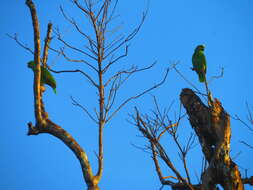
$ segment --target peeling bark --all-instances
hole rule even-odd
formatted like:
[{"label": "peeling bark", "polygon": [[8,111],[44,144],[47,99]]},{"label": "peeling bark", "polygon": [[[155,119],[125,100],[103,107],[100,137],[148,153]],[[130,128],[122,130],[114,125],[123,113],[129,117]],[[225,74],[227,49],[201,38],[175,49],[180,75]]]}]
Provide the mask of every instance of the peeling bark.
[{"label": "peeling bark", "polygon": [[218,99],[214,99],[214,101],[211,101],[210,107],[206,106],[196,94],[190,89],[183,89],[180,96],[180,99],[187,112],[192,127],[197,135],[203,152],[205,157],[209,164],[208,168],[204,172],[202,175],[202,190],[212,190],[216,189],[216,185],[219,184],[226,190],[243,190],[244,188],[240,173],[237,166],[235,162],[233,162],[230,156],[230,141],[231,137],[230,118],[222,106]]}]

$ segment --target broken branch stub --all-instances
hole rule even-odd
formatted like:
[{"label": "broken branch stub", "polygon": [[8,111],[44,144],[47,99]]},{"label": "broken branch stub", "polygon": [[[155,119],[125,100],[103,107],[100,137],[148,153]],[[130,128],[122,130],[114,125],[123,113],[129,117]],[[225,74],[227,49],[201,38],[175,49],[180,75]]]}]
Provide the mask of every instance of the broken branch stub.
[{"label": "broken branch stub", "polygon": [[204,172],[202,175],[202,189],[215,189],[217,184],[220,184],[224,189],[237,190],[242,190],[244,189],[241,177],[240,172],[237,165],[232,160],[230,156],[230,143],[231,135],[230,120],[230,116],[226,112],[218,99],[214,99],[209,107],[205,105],[197,95],[190,89],[186,88],[187,89],[183,89],[180,95],[180,99],[189,117],[189,120],[192,127],[199,139],[200,144],[205,157],[209,164],[208,168]]}]

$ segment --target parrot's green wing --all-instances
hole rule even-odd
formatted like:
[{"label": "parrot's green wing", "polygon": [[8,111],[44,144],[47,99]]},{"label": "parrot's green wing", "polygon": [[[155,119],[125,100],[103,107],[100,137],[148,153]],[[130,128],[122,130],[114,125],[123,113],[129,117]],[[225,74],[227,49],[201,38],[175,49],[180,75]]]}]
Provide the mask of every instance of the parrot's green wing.
[{"label": "parrot's green wing", "polygon": [[[51,86],[53,90],[56,95],[56,82],[53,76],[52,75],[48,70],[48,69],[45,68],[41,66],[41,83],[42,85],[46,84],[50,86],[50,88]],[[27,63],[28,68],[31,68],[34,72],[35,66],[35,65],[34,61],[31,61]]]},{"label": "parrot's green wing", "polygon": [[41,71],[42,75],[41,79],[41,83],[46,84],[51,87],[52,87],[52,90],[53,88],[55,95],[56,93],[56,81],[52,75],[49,71],[49,70],[41,66]]},{"label": "parrot's green wing", "polygon": [[206,60],[203,50],[204,52],[204,49],[200,49],[197,47],[204,47],[202,46],[197,46],[193,55],[192,58],[193,69],[196,71],[199,77],[199,81],[202,82],[206,81],[205,80],[205,77],[207,68],[206,64]]}]

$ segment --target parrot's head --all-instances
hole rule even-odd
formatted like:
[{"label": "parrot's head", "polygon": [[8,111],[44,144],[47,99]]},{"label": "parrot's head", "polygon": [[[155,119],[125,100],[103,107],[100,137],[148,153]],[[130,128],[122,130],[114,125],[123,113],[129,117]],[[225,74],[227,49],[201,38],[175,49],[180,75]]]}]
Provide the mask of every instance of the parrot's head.
[{"label": "parrot's head", "polygon": [[195,49],[195,51],[204,51],[205,47],[204,45],[198,45]]},{"label": "parrot's head", "polygon": [[35,69],[35,65],[34,61],[31,61],[27,63],[27,67],[32,69],[33,71]]}]

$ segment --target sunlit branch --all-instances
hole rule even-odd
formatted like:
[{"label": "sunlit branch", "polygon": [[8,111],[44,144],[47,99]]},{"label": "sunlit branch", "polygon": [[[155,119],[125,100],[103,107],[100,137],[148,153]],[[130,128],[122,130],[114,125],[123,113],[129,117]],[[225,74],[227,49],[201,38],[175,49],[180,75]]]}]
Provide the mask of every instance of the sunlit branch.
[{"label": "sunlit branch", "polygon": [[39,23],[35,6],[32,0],[26,0],[26,4],[28,7],[29,8],[32,20],[33,29],[34,45],[34,56],[33,60],[35,64],[34,75],[33,91],[34,93],[34,106],[36,122],[43,122],[42,108],[43,106],[41,100],[41,94],[42,96],[40,83],[41,79],[40,60],[41,45],[40,42],[40,34]]},{"label": "sunlit branch", "polygon": [[178,125],[178,123],[173,123],[175,124],[171,124],[165,127],[165,129],[158,135],[157,140],[159,141],[162,136],[162,135],[166,134],[164,133],[166,132],[173,127],[177,127]]},{"label": "sunlit branch", "polygon": [[48,57],[48,52],[49,46],[51,39],[52,27],[52,23],[49,23],[48,26],[47,30],[47,34],[45,40],[44,46],[43,55],[42,63],[45,68],[46,66],[46,65]]}]

